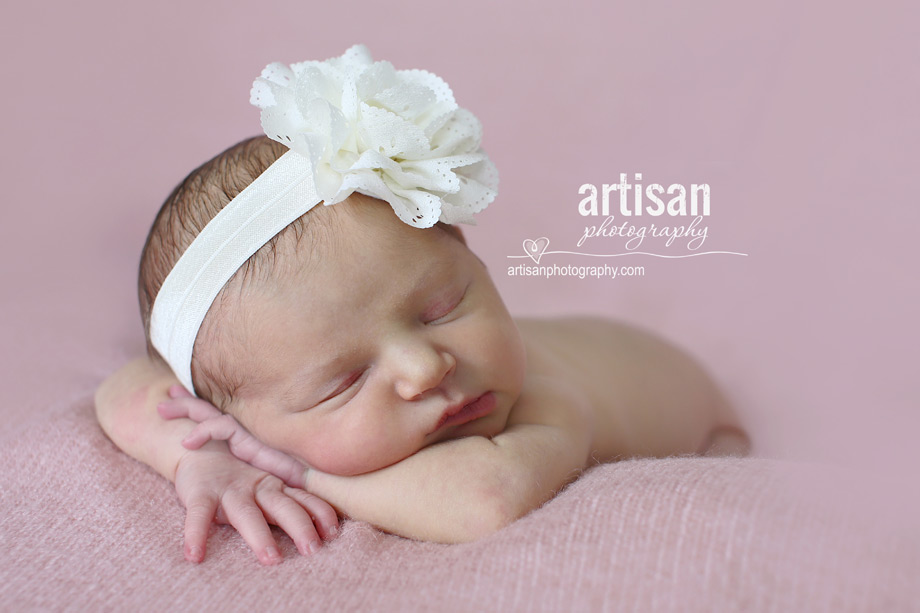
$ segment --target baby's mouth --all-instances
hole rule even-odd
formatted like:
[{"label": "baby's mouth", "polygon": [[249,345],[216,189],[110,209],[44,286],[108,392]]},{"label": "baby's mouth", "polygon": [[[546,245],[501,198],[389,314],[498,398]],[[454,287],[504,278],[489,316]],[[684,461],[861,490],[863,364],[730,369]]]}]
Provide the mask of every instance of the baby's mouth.
[{"label": "baby's mouth", "polygon": [[448,408],[443,414],[432,433],[442,428],[461,425],[488,415],[494,410],[496,404],[495,395],[491,392],[486,392],[480,396],[463,404],[459,404]]}]

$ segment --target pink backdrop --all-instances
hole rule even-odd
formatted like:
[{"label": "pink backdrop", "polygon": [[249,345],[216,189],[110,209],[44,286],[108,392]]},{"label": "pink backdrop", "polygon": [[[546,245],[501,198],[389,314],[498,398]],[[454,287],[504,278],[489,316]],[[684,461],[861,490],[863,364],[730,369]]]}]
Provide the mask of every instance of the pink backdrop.
[{"label": "pink backdrop", "polygon": [[[728,390],[754,435],[757,456],[898,466],[912,479],[918,462],[909,445],[919,424],[916,382],[918,332],[915,234],[920,221],[914,190],[920,143],[917,115],[918,77],[917,13],[890,1],[847,8],[832,2],[697,3],[493,2],[263,2],[239,6],[218,2],[144,4],[91,0],[81,3],[20,3],[6,10],[2,62],[5,85],[2,100],[4,219],[0,227],[0,300],[4,414],[9,429],[34,419],[74,390],[88,390],[143,346],[134,291],[137,255],[153,215],[168,192],[187,171],[223,148],[259,131],[258,112],[248,104],[249,84],[267,62],[330,58],[358,41],[400,68],[424,67],[442,76],[485,126],[485,146],[502,171],[502,195],[467,236],[491,269],[513,312],[538,315],[594,312],[654,328],[699,355]],[[750,254],[667,260],[629,256],[647,269],[644,278],[574,279],[510,278],[504,271],[525,240],[545,236],[556,249],[571,249],[587,223],[577,212],[579,185],[616,182],[620,172],[641,172],[649,182],[708,183],[713,189],[707,248]],[[589,250],[611,254],[619,250],[600,239]],[[555,256],[557,263],[587,263],[575,256]]]}]

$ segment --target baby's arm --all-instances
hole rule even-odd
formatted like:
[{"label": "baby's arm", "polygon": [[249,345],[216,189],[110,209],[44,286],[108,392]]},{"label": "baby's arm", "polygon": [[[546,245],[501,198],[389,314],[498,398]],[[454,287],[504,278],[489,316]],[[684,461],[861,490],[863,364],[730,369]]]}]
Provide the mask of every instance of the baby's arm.
[{"label": "baby's arm", "polygon": [[130,362],[110,376],[101,384],[95,395],[96,415],[102,429],[118,447],[136,459],[148,465],[170,481],[175,482],[175,472],[179,461],[186,451],[181,445],[164,445],[164,441],[175,440],[179,441],[195,426],[187,420],[164,421],[157,415],[156,406],[159,402],[169,399],[168,389],[178,381],[168,368],[143,357]]},{"label": "baby's arm", "polygon": [[195,423],[188,419],[163,420],[157,413],[157,405],[183,394],[173,374],[165,367],[143,358],[130,363],[108,378],[96,393],[97,417],[104,431],[123,451],[151,467],[176,484],[177,493],[187,509],[185,537],[185,557],[191,561],[203,560],[209,526],[213,519],[234,525],[262,562],[268,564],[280,561],[280,554],[267,522],[279,525],[290,535],[302,553],[314,551],[321,543],[317,530],[327,539],[334,535],[337,527],[335,512],[327,503],[301,490],[285,487],[280,480],[233,457],[223,441],[212,441],[200,450],[189,452],[180,443],[194,429]]},{"label": "baby's arm", "polygon": [[[558,382],[532,378],[513,410],[506,430],[491,439],[475,436],[438,443],[384,469],[356,476],[339,476],[308,469],[304,476],[307,490],[327,500],[346,515],[371,523],[386,531],[406,537],[439,542],[460,542],[474,540],[501,528],[546,501],[581,472],[587,463],[591,444],[592,414],[584,397]],[[242,429],[225,416],[199,428],[197,442],[213,436],[225,439]]]},{"label": "baby's arm", "polygon": [[450,543],[475,540],[502,528],[550,499],[566,484],[577,477],[587,464],[590,448],[589,413],[572,404],[572,398],[563,394],[546,395],[546,406],[556,402],[556,419],[519,420],[491,439],[479,436],[450,440],[425,448],[401,462],[375,472],[352,477],[336,476],[313,470],[307,472],[307,490],[325,499],[351,516],[364,519],[390,532],[416,539]]}]

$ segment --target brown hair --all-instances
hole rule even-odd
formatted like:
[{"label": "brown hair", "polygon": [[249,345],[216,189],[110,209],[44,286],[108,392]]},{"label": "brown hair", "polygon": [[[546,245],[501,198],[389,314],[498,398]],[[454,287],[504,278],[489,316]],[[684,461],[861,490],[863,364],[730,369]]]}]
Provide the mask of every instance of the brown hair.
[{"label": "brown hair", "polygon": [[[147,341],[147,352],[154,359],[163,360],[150,342],[150,316],[154,301],[166,277],[187,247],[215,215],[286,151],[286,147],[264,136],[257,136],[238,143],[192,171],[172,192],[160,209],[153,223],[141,255],[138,280],[139,307]],[[244,282],[254,276],[267,276],[274,268],[279,243],[292,234],[297,244],[306,233],[312,242],[331,235],[333,215],[311,212],[310,223],[305,222],[306,215],[297,219],[255,253],[236,273],[224,289],[241,276]],[[235,389],[241,382],[241,374],[236,372],[225,351],[214,351],[204,359],[196,357],[195,351],[192,358],[191,370],[196,394],[224,409],[231,400]],[[209,325],[207,316],[198,338],[208,337],[208,344],[239,341],[218,326]],[[458,227],[436,224],[465,244]],[[218,307],[226,295],[223,289],[214,302]],[[316,207],[315,212],[327,207]]]}]

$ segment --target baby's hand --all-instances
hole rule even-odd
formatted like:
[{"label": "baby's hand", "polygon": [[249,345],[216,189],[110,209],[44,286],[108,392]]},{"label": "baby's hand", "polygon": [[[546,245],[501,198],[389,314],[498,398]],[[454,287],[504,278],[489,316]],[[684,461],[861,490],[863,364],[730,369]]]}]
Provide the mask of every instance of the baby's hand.
[{"label": "baby's hand", "polygon": [[[190,446],[196,449],[183,455],[176,470],[175,485],[180,499],[187,509],[185,533],[185,558],[197,563],[203,560],[209,527],[212,521],[231,524],[237,529],[263,564],[275,564],[281,560],[280,552],[269,528],[268,523],[280,526],[291,537],[301,554],[314,553],[321,545],[321,539],[329,540],[336,535],[338,527],[336,512],[327,502],[296,487],[288,487],[278,478],[232,456],[227,444],[217,441],[205,445],[208,439],[194,438],[195,432],[188,437],[194,439]],[[219,411],[210,404],[175,389],[170,389],[171,400],[157,407],[163,418],[188,417],[198,420],[221,416]],[[243,439],[237,442],[245,449],[254,448]],[[263,461],[267,456],[256,449],[257,454]],[[290,464],[295,460],[270,450],[285,457]]]},{"label": "baby's hand", "polygon": [[194,397],[179,385],[169,388],[170,401],[162,403],[156,408],[163,419],[186,417],[198,423],[194,430],[181,442],[186,449],[197,450],[210,440],[226,441],[232,454],[241,460],[281,479],[289,486],[303,488],[305,484],[305,472],[308,468],[304,463],[266,445],[252,435],[230,415],[222,414],[216,407],[205,401]]}]

